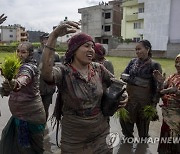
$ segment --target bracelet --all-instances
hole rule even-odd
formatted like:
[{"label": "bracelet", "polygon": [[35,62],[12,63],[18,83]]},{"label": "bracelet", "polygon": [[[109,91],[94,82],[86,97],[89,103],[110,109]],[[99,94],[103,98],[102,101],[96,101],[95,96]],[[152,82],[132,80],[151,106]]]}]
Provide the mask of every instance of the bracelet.
[{"label": "bracelet", "polygon": [[44,47],[50,49],[48,50],[56,51],[55,48],[45,45]]}]

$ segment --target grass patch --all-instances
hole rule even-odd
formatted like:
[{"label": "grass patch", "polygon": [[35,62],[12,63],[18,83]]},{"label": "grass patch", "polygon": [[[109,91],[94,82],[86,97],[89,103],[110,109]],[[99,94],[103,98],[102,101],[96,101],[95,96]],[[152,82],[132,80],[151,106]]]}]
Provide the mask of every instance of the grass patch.
[{"label": "grass patch", "polygon": [[[115,75],[118,79],[120,78],[120,74],[124,71],[125,67],[127,66],[129,62],[132,58],[126,57],[113,57],[107,56],[106,59],[110,60],[112,63],[114,67]],[[160,63],[163,71],[164,72],[167,74],[168,77],[169,75],[174,73],[175,71],[176,73],[176,70],[174,66],[174,60],[172,59],[160,59],[152,58],[156,61]]]}]

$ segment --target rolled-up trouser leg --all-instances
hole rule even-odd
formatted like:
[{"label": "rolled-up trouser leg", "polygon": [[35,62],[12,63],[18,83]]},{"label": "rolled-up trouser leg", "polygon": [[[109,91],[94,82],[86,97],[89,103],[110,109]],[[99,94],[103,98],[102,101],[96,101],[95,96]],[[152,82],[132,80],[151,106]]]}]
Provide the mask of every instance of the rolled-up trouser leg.
[{"label": "rolled-up trouser leg", "polygon": [[136,122],[137,127],[138,131],[139,137],[149,137],[148,131],[149,133],[149,127],[150,121],[146,119],[144,119],[138,118]]}]

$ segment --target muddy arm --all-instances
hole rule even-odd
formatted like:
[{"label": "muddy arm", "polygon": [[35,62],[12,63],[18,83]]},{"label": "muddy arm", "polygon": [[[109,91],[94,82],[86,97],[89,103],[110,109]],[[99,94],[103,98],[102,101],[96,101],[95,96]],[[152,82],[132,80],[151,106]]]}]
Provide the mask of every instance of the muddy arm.
[{"label": "muddy arm", "polygon": [[50,34],[46,45],[45,45],[42,57],[42,63],[41,74],[45,81],[49,82],[53,82],[53,75],[52,71],[53,67],[55,50],[56,41],[59,36],[63,36],[67,34],[76,32],[76,30],[80,28],[78,26],[79,24],[75,22],[67,21],[57,26]]}]

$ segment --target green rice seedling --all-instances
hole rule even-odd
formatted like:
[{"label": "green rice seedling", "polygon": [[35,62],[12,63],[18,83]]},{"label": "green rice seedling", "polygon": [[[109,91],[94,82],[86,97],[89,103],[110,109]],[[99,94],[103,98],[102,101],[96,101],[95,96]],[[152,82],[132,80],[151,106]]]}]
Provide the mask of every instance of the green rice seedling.
[{"label": "green rice seedling", "polygon": [[12,55],[11,55],[4,58],[4,61],[1,66],[2,76],[3,74],[4,78],[9,80],[10,81],[14,78],[17,73],[18,70],[21,65],[21,61],[20,60],[17,56],[16,54]]},{"label": "green rice seedling", "polygon": [[151,121],[154,121],[158,120],[158,116],[156,108],[150,105],[146,105],[143,110],[143,116],[147,119]]},{"label": "green rice seedling", "polygon": [[114,115],[114,117],[122,119],[123,121],[127,121],[130,120],[129,113],[124,107],[122,107],[118,109]]}]

